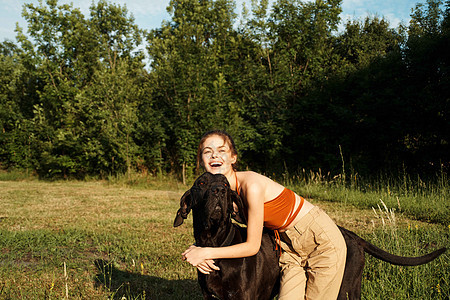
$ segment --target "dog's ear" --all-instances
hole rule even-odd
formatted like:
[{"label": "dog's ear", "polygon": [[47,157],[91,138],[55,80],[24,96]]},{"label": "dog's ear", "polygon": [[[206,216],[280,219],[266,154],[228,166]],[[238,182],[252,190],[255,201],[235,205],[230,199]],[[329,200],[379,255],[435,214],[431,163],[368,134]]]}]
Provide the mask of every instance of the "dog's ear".
[{"label": "dog's ear", "polygon": [[173,226],[176,227],[180,226],[184,221],[187,217],[191,209],[191,199],[190,190],[189,190],[185,192],[181,198],[180,203],[180,207],[175,218]]},{"label": "dog's ear", "polygon": [[231,194],[231,198],[232,202],[236,204],[238,211],[235,211],[234,207],[232,205],[231,212],[232,210],[231,216],[234,220],[242,224],[243,224],[247,225],[247,221],[246,212],[242,199],[236,191],[232,191]]}]

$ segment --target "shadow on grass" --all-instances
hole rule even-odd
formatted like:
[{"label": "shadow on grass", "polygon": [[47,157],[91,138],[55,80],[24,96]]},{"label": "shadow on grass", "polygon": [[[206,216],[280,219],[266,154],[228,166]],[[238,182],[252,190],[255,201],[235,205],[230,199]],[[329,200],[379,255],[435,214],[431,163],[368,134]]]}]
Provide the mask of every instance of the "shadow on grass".
[{"label": "shadow on grass", "polygon": [[110,299],[123,299],[124,296],[127,299],[154,299],[158,300],[177,299],[187,299],[192,300],[199,299],[203,299],[197,282],[196,280],[182,279],[184,280],[169,280],[153,276],[139,274],[120,270],[115,267],[113,263],[106,260],[98,259],[94,263],[99,273],[95,277],[95,288],[105,288],[112,295]]}]

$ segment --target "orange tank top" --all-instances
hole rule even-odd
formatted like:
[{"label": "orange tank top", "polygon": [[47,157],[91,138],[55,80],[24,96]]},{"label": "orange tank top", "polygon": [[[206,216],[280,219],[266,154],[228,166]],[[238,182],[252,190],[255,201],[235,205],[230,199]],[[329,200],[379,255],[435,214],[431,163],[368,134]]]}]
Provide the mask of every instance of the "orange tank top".
[{"label": "orange tank top", "polygon": [[[290,225],[294,220],[298,214],[302,207],[304,202],[304,198],[300,197],[301,201],[299,206],[294,213],[295,203],[295,193],[287,188],[285,188],[277,197],[272,200],[268,201],[264,203],[264,226],[269,229],[276,230],[284,229]],[[240,194],[239,185],[236,175],[236,190],[239,196]]]},{"label": "orange tank top", "polygon": [[295,204],[295,193],[287,188],[283,188],[285,189],[274,199],[264,203],[264,226],[269,229],[276,230],[284,229],[290,225],[294,220],[302,207],[304,202],[304,198],[300,197],[301,201],[297,209],[294,212]]}]

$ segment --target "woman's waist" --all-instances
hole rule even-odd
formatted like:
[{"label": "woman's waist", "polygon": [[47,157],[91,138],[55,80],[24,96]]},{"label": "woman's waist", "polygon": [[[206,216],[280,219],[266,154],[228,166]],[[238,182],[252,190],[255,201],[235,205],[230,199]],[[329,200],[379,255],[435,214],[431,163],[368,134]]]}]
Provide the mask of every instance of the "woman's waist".
[{"label": "woman's waist", "polygon": [[[284,228],[277,231],[282,232],[283,232],[294,227],[299,221],[311,211],[315,206],[311,203],[305,199],[304,200],[303,205],[295,218],[291,223]],[[297,209],[298,205],[300,205],[301,201],[301,197],[296,194],[296,205],[295,209]]]}]

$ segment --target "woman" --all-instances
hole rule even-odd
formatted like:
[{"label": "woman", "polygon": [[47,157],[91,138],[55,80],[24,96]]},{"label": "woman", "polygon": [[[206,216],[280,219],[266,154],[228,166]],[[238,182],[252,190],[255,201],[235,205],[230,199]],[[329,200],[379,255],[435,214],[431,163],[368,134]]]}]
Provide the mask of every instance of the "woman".
[{"label": "woman", "polygon": [[283,250],[280,257],[281,275],[281,283],[279,299],[323,299],[328,300],[337,298],[344,270],[346,255],[346,247],[344,239],[334,222],[320,209],[288,189],[266,177],[262,175],[251,171],[237,172],[234,167],[237,161],[237,153],[233,140],[226,132],[217,130],[208,132],[203,136],[199,144],[197,162],[208,172],[215,174],[219,173],[226,176],[232,189],[236,190],[242,197],[247,209],[247,239],[244,243],[223,247],[200,247],[192,246],[182,253],[182,257],[201,272],[208,274],[219,268],[213,264],[213,259],[237,258],[255,255],[259,250],[264,226],[275,231],[281,238],[280,244]]}]

